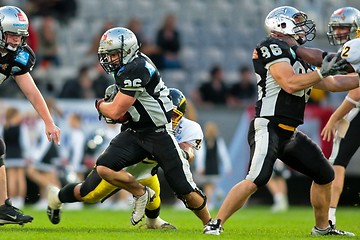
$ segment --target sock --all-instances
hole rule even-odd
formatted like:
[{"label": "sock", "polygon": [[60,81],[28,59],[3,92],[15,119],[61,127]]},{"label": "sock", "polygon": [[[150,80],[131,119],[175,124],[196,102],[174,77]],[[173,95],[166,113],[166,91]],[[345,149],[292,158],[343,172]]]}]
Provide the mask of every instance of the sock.
[{"label": "sock", "polygon": [[329,219],[332,223],[334,226],[336,223],[336,214],[335,216],[336,212],[336,208],[334,208],[330,207],[329,209],[328,216],[329,214]]},{"label": "sock", "polygon": [[152,219],[156,219],[160,214],[160,207],[158,208],[153,210],[145,209],[145,214],[148,218]]},{"label": "sock", "polygon": [[78,184],[76,183],[70,183],[61,189],[58,196],[59,200],[63,203],[68,203],[79,202],[75,197],[73,192],[75,187]]},{"label": "sock", "polygon": [[329,226],[323,229],[321,229],[315,226],[315,228],[319,231],[326,231],[330,228],[330,224]]},{"label": "sock", "polygon": [[276,193],[274,196],[274,202],[275,204],[279,204],[284,201],[285,201],[285,196],[281,193]]}]

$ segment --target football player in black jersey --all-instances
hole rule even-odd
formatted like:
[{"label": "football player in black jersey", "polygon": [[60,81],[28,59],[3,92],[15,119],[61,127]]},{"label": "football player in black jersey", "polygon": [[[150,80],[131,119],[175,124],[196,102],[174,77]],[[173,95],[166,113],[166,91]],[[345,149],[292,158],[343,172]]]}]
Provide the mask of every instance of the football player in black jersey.
[{"label": "football player in black jersey", "polygon": [[[55,144],[60,144],[60,129],[55,125],[44,100],[40,92],[34,82],[30,74],[35,62],[35,56],[33,52],[25,42],[28,35],[28,28],[29,24],[27,16],[22,10],[17,7],[11,6],[4,6],[0,8],[0,85],[11,76],[16,82],[24,94],[33,106],[43,120],[46,127],[46,134],[49,141],[53,140]],[[4,163],[5,147],[4,141],[0,137],[0,204],[4,204],[0,206],[0,225],[9,224],[22,224],[33,221],[33,217],[21,213],[16,207],[12,206],[11,202],[8,198],[7,193],[6,175]]]},{"label": "football player in black jersey", "polygon": [[330,55],[325,57],[320,68],[313,71],[310,65],[303,61],[286,42],[271,37],[270,32],[275,30],[294,38],[300,45],[315,38],[315,24],[307,18],[306,14],[290,6],[284,6],[272,10],[265,19],[265,26],[269,36],[258,44],[253,54],[253,63],[257,78],[257,83],[259,95],[256,105],[256,114],[249,127],[248,140],[250,148],[250,166],[246,178],[234,186],[228,194],[219,210],[216,219],[208,224],[205,229],[205,233],[219,235],[222,229],[221,225],[234,213],[241,208],[252,194],[260,187],[264,186],[271,176],[275,160],[278,158],[290,167],[313,179],[310,195],[315,215],[315,225],[311,233],[315,235],[346,235],[345,232],[335,229],[328,221],[328,211],[331,193],[331,184],[334,177],[334,171],[322,152],[319,146],[303,133],[296,129],[303,122],[305,107],[312,87],[333,91],[344,91],[358,87],[359,83],[355,78],[349,78],[345,76],[339,81],[330,75],[343,71],[346,65],[343,61],[336,62],[337,56]]},{"label": "football player in black jersey", "polygon": [[[358,108],[352,108],[357,106],[359,91],[359,87],[350,91],[340,106],[332,115],[321,133],[323,139],[329,141],[334,135],[334,141],[331,155],[329,159],[334,169],[335,177],[332,183],[332,189],[329,213],[329,219],[335,228],[336,220],[336,210],[343,188],[346,168],[359,146],[359,141],[355,141],[359,138],[358,132],[360,120],[360,116]],[[330,45],[338,46],[342,45],[350,40],[357,39],[360,35],[360,11],[352,7],[343,7],[334,11],[330,17],[327,35]],[[298,55],[309,63],[320,67],[322,59],[327,53],[320,49],[301,46],[292,38],[279,32],[273,32],[272,36],[286,41],[296,53]],[[349,51],[350,45],[346,48],[340,47],[343,52],[341,56],[349,62],[350,56],[353,63],[354,59],[358,54],[352,45],[351,55]],[[354,78],[359,78],[357,73],[350,75]],[[349,232],[345,232],[350,236],[354,234]],[[349,68],[351,73],[354,69]],[[335,129],[338,132],[335,134]]]},{"label": "football player in black jersey", "polygon": [[[206,203],[206,197],[196,186],[192,178],[188,161],[184,156],[174,136],[171,121],[173,106],[168,89],[165,85],[156,67],[148,57],[139,51],[139,44],[135,35],[127,28],[117,27],[108,30],[102,35],[98,51],[100,63],[107,73],[112,74],[119,89],[112,101],[107,103],[106,99],[96,100],[96,108],[101,116],[122,122],[122,131],[112,140],[110,145],[97,160],[97,171],[100,177],[117,187],[127,190],[134,190],[128,183],[130,178],[128,174],[122,169],[140,162],[148,156],[154,156],[163,170],[166,180],[177,195],[189,209],[193,211],[201,220],[204,225],[211,219]],[[133,225],[138,223],[144,215],[145,206],[135,200],[135,207],[131,221]],[[144,189],[140,190],[139,194],[144,194]],[[145,194],[152,193],[147,190]]]}]

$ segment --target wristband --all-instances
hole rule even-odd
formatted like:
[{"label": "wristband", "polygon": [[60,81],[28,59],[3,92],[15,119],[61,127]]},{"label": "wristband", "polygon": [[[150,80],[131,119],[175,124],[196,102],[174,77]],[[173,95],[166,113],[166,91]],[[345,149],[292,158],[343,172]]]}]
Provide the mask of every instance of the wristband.
[{"label": "wristband", "polygon": [[321,73],[320,69],[318,68],[314,71],[316,71],[321,79],[323,79],[324,78],[322,74]]}]

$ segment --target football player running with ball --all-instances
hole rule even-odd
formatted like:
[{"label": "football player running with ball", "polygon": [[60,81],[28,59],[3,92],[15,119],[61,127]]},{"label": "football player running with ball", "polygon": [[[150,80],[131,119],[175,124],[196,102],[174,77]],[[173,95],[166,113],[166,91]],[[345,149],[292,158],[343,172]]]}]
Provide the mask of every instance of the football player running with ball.
[{"label": "football player running with ball", "polygon": [[[31,103],[42,119],[45,125],[47,137],[49,141],[54,141],[54,144],[60,144],[60,129],[55,125],[48,108],[30,73],[35,63],[35,56],[33,51],[26,43],[26,39],[29,35],[28,29],[29,25],[28,19],[25,13],[17,7],[13,6],[4,6],[0,8],[0,84],[11,77],[15,80],[17,84],[26,97]],[[6,149],[5,142],[0,137],[0,225],[9,224],[24,224],[32,221],[33,217],[23,214],[20,210],[13,206],[7,194],[7,189],[6,172],[4,162]]]},{"label": "football player running with ball", "polygon": [[[153,157],[157,162],[164,172],[165,177],[171,188],[190,210],[201,220],[204,226],[211,219],[206,202],[206,197],[197,187],[193,180],[186,154],[180,147],[175,138],[171,122],[173,110],[173,104],[170,98],[170,91],[165,85],[156,67],[148,57],[139,51],[139,44],[134,33],[127,28],[117,27],[108,30],[102,35],[98,51],[100,63],[108,74],[113,74],[116,84],[119,89],[111,102],[104,99],[96,101],[96,107],[100,115],[113,120],[123,122],[121,132],[113,139],[108,147],[98,158],[96,164],[96,169],[98,176],[118,188],[129,190],[128,180],[133,180],[133,176],[122,169],[138,163],[149,157]],[[135,198],[135,207],[130,221],[134,226],[143,218],[148,201],[137,202]],[[149,198],[155,196],[155,192],[146,187],[145,195]],[[76,186],[71,186],[65,191],[73,192]]]},{"label": "football player running with ball", "polygon": [[336,62],[337,56],[328,55],[323,59],[321,68],[315,71],[288,46],[287,42],[271,37],[271,31],[277,31],[292,37],[300,44],[313,40],[315,36],[315,26],[312,20],[308,19],[306,14],[290,6],[283,6],[270,11],[265,20],[265,26],[269,36],[258,44],[253,54],[253,63],[257,77],[259,94],[254,118],[249,125],[248,141],[250,148],[250,164],[248,173],[244,180],[235,185],[229,192],[220,208],[216,218],[205,226],[204,233],[220,235],[222,229],[222,225],[238,210],[243,206],[252,194],[267,183],[271,176],[274,163],[277,158],[293,169],[309,177],[313,180],[310,192],[310,199],[314,210],[315,224],[311,232],[312,235],[347,235],[342,231],[335,229],[328,221],[328,211],[330,203],[331,185],[334,178],[333,168],[323,154],[319,146],[303,133],[297,130],[298,125],[303,124],[305,107],[312,87],[332,91],[346,91],[358,87],[359,83],[357,79],[344,76],[340,80],[330,76],[344,70],[345,66],[344,61]]},{"label": "football player running with ball", "polygon": [[[63,203],[81,202],[92,203],[103,202],[114,193],[120,189],[104,180],[99,177],[95,166],[93,170],[82,183],[69,184],[60,190],[55,187],[51,187],[48,192],[49,210],[48,212],[50,221],[54,224],[60,223],[60,210]],[[170,88],[170,94],[173,104],[172,121],[175,137],[181,148],[186,159],[191,163],[194,158],[194,149],[200,149],[203,137],[203,133],[199,124],[184,117],[187,101],[185,97],[180,90],[174,88]],[[156,173],[157,172],[158,164],[155,159],[147,158],[141,162],[132,166],[125,168],[126,171],[133,175],[139,183],[155,190],[156,196],[160,196],[160,186],[158,177]],[[145,214],[146,218],[146,227],[152,229],[175,229],[175,227],[159,217],[160,213],[160,197],[157,197],[146,206]],[[115,83],[107,88],[106,98],[110,100],[117,90]],[[109,119],[105,120],[110,124],[115,124],[117,123]],[[73,191],[67,191],[68,188],[73,189]]]}]

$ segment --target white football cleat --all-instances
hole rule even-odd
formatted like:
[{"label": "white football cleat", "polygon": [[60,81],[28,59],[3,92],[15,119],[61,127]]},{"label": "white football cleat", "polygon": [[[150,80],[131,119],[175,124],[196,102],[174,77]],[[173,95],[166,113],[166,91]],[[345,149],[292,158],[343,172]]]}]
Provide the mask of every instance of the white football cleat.
[{"label": "white football cleat", "polygon": [[145,214],[145,210],[146,206],[149,202],[152,202],[155,197],[155,191],[150,188],[146,186],[145,187],[145,192],[142,196],[136,197],[134,195],[134,208],[132,214],[131,221],[132,225],[135,225],[141,221]]},{"label": "white football cleat", "polygon": [[58,194],[60,190],[58,187],[54,186],[49,186],[48,189],[48,203],[47,214],[49,218],[50,221],[54,224],[58,224],[60,221],[61,213],[61,209],[63,205],[59,199]]}]

